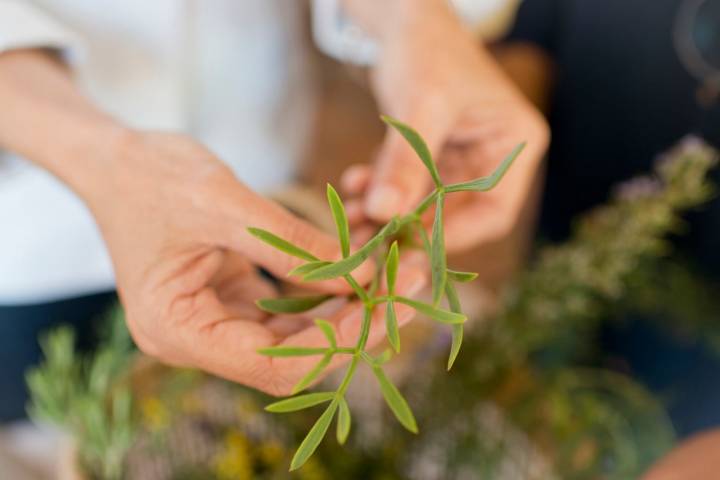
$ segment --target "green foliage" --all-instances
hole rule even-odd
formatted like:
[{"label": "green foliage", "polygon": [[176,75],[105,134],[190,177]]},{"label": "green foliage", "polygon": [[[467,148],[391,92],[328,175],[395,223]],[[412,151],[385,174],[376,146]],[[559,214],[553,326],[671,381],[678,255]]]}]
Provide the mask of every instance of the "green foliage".
[{"label": "green foliage", "polygon": [[334,392],[324,392],[320,393],[310,393],[282,400],[266,406],[265,410],[269,412],[280,413],[292,412],[312,407],[332,400],[335,396]]},{"label": "green foliage", "polygon": [[349,225],[344,206],[336,190],[329,184],[327,184],[327,197],[330,207],[332,215],[336,224],[337,232],[341,247],[341,251],[343,258],[347,258],[350,254],[350,238]]},{"label": "green foliage", "polygon": [[[167,429],[158,431],[136,415],[147,398],[130,397],[125,381],[129,372],[128,332],[121,321],[112,322],[96,356],[75,354],[72,330],[61,329],[42,339],[47,361],[28,375],[34,416],[56,420],[72,431],[87,478],[116,478],[124,465],[125,478],[206,479],[210,478],[303,479],[361,478],[371,480],[422,478],[426,480],[461,478],[549,480],[561,478],[579,480],[641,478],[647,467],[673,446],[673,430],[658,399],[625,376],[589,365],[588,352],[601,320],[612,320],[618,310],[661,312],[663,325],[681,331],[687,338],[719,344],[717,285],[700,281],[698,274],[670,257],[666,235],[682,226],[681,212],[706,200],[711,191],[706,173],[714,162],[714,152],[696,143],[686,144],[660,164],[654,177],[625,184],[608,204],[582,217],[568,242],[541,247],[502,300],[498,312],[481,319],[465,334],[463,355],[454,356],[456,323],[453,329],[452,374],[448,376],[432,341],[413,355],[402,385],[416,425],[421,424],[423,435],[408,435],[404,426],[379,416],[362,391],[356,399],[363,407],[353,411],[351,439],[347,388],[359,363],[366,363],[374,371],[392,359],[393,349],[375,357],[363,349],[338,346],[333,325],[321,319],[316,322],[328,340],[328,347],[312,350],[319,360],[328,353],[349,355],[350,363],[338,390],[295,396],[265,407],[272,409],[318,402],[287,416],[259,415],[268,397],[246,388],[206,375],[175,369],[161,370],[153,379],[167,395],[157,395],[166,414],[174,413]],[[305,467],[289,475],[286,471],[293,449],[317,421],[320,404],[331,408],[329,421],[306,441],[292,465]],[[459,313],[460,305],[450,289],[473,274],[456,276],[449,270],[445,290],[450,312]],[[349,442],[353,454],[340,454],[337,443],[321,441],[336,414],[338,443]],[[370,305],[387,294],[370,287],[362,300]],[[425,249],[431,250],[425,230],[410,224]],[[379,278],[387,258],[378,247]],[[281,347],[268,352],[281,355],[296,347]],[[411,242],[407,234],[399,240],[399,248]],[[371,312],[364,312],[363,327],[369,324]],[[366,328],[357,340],[367,339]]]},{"label": "green foliage", "polygon": [[309,281],[328,280],[350,274],[354,270],[370,257],[370,255],[388,239],[393,235],[397,233],[401,225],[397,219],[393,219],[384,227],[369,241],[362,247],[353,254],[339,261],[320,268],[304,276],[304,280]]},{"label": "green foliage", "polygon": [[381,118],[387,124],[392,127],[404,137],[416,153],[427,169],[432,179],[436,186],[442,188],[443,186],[437,167],[433,159],[430,151],[423,139],[417,131],[399,121],[388,116],[383,115]]},{"label": "green foliage", "polygon": [[[343,444],[349,431],[350,413],[343,396],[355,372],[358,360],[363,359],[370,364],[387,404],[400,423],[412,432],[417,432],[417,424],[409,406],[398,390],[383,373],[382,366],[389,358],[383,358],[383,362],[375,361],[365,350],[373,312],[376,307],[385,302],[386,326],[388,341],[396,353],[400,351],[400,337],[395,306],[399,302],[441,323],[452,325],[453,339],[448,367],[452,366],[458,354],[463,335],[462,324],[466,321],[453,286],[452,281],[467,282],[478,276],[471,273],[448,271],[444,239],[443,213],[446,194],[453,191],[487,191],[500,180],[522,149],[522,145],[517,147],[490,176],[462,184],[447,186],[443,184],[429,149],[420,135],[410,127],[384,115],[383,120],[407,140],[427,169],[436,187],[409,215],[393,219],[365,244],[351,254],[349,225],[341,198],[331,185],[327,185],[327,198],[336,226],[342,256],[342,260],[319,259],[284,239],[262,229],[250,228],[250,233],[266,243],[284,252],[310,262],[293,269],[290,275],[302,275],[305,281],[327,280],[341,277],[346,280],[364,306],[363,322],[355,347],[349,351],[352,359],[345,376],[330,405],[302,442],[291,464],[291,470],[298,468],[312,455],[324,436],[335,412],[339,408],[337,440]],[[419,231],[425,249],[430,259],[432,284],[432,305],[397,295],[395,290],[400,254],[397,238],[406,238],[414,231]],[[319,324],[331,344],[329,349],[283,346],[260,349],[260,353],[271,356],[323,355],[322,360],[293,388],[293,394],[303,390],[320,377],[338,351],[332,327],[328,324]],[[353,277],[351,273],[389,242],[384,261],[388,295],[376,295],[381,272],[378,271],[370,288],[364,289]],[[329,297],[308,297],[304,298],[267,299],[257,302],[261,308],[272,313],[284,313],[306,311],[325,301]],[[421,222],[421,215],[435,203],[435,215],[430,242]],[[442,309],[437,306],[446,294],[452,311]]]},{"label": "green foliage", "polygon": [[325,435],[338,408],[338,402],[333,400],[324,413],[320,416],[315,424],[310,430],[305,438],[298,448],[291,462],[290,471],[300,468],[310,457],[315,451]]},{"label": "green foliage", "polygon": [[[533,263],[504,295],[497,315],[482,320],[483,328],[473,330],[464,340],[469,351],[482,353],[458,357],[450,377],[434,380],[432,386],[416,396],[427,401],[415,410],[431,413],[420,420],[430,424],[423,430],[441,436],[448,431],[458,444],[455,449],[474,453],[463,457],[458,454],[442,465],[450,479],[456,472],[481,470],[477,459],[512,458],[514,445],[500,434],[490,450],[485,450],[493,431],[468,422],[464,415],[459,423],[452,420],[455,411],[468,411],[476,406],[478,394],[494,400],[512,425],[542,446],[551,458],[555,474],[531,478],[613,479],[640,478],[647,467],[673,446],[673,430],[658,400],[624,376],[600,369],[577,368],[586,364],[601,320],[610,320],[622,309],[662,312],[656,319],[667,322],[669,312],[678,321],[673,328],[704,334],[709,330],[719,331],[714,321],[719,308],[708,303],[709,295],[700,293],[702,282],[688,280],[687,274],[670,267],[664,258],[670,250],[666,236],[679,230],[682,211],[707,201],[712,191],[707,174],[717,161],[715,152],[698,142],[690,140],[659,161],[654,174],[622,184],[608,203],[581,217],[569,241],[540,248]],[[500,478],[501,467],[482,465],[487,478]],[[701,317],[709,319],[702,325],[688,326],[688,320]],[[432,399],[442,396],[445,408],[437,409]],[[693,305],[676,303],[680,296]],[[704,315],[693,310],[703,303]]]},{"label": "green foliage", "polygon": [[350,431],[351,425],[351,415],[349,407],[347,402],[344,398],[340,398],[339,411],[337,425],[337,439],[339,444],[343,445],[346,441]]},{"label": "green foliage", "polygon": [[[456,324],[452,326],[452,336],[451,347],[447,365],[447,370],[451,369],[459,353],[464,335],[463,324]],[[449,305],[452,312],[462,314],[462,309],[456,289],[452,281],[450,279],[445,286],[446,297]]]},{"label": "green foliage", "polygon": [[474,280],[478,277],[478,273],[470,272],[454,271],[456,270],[447,269],[447,274],[449,279],[453,281],[462,283],[466,283],[470,282]]},{"label": "green foliage", "polygon": [[379,383],[383,395],[388,405],[399,422],[408,430],[413,433],[418,433],[418,429],[416,421],[412,412],[407,402],[394,384],[388,379],[380,365],[373,363],[371,368]]},{"label": "green foliage", "polygon": [[334,330],[331,324],[325,320],[320,319],[316,319],[315,323],[322,331],[329,343],[332,348],[337,348],[337,342]]},{"label": "green foliage", "polygon": [[270,313],[301,313],[312,309],[332,297],[328,295],[318,295],[320,296],[300,297],[276,298],[261,299],[255,302],[260,309]]},{"label": "green foliage", "polygon": [[313,383],[329,365],[332,359],[334,352],[330,349],[322,358],[292,389],[293,394],[297,393],[305,389]]},{"label": "green foliage", "polygon": [[441,299],[444,292],[445,283],[447,278],[447,264],[444,240],[444,226],[443,221],[444,199],[444,195],[441,191],[436,198],[436,208],[432,231],[432,236],[430,257],[431,265],[432,291],[432,297],[433,305],[437,306]]},{"label": "green foliage", "polygon": [[129,387],[123,380],[134,351],[119,308],[108,319],[109,328],[94,355],[85,357],[75,353],[75,336],[68,327],[61,327],[45,335],[40,341],[45,359],[39,366],[28,371],[26,376],[31,398],[29,412],[34,419],[51,422],[75,432],[81,463],[92,471],[99,472],[105,480],[120,479],[123,473],[125,456],[132,443],[136,424],[133,414],[133,403]]},{"label": "green foliage", "polygon": [[396,353],[400,353],[400,343],[399,330],[394,303],[392,300],[387,302],[386,307],[386,329],[388,341]]},{"label": "green foliage", "polygon": [[477,179],[472,181],[455,184],[447,186],[445,190],[449,193],[451,192],[468,191],[482,192],[490,190],[496,186],[525,147],[526,143],[521,143],[513,149],[513,151],[507,156],[496,170],[489,176]]},{"label": "green foliage", "polygon": [[264,355],[272,357],[283,357],[306,356],[310,356],[324,354],[329,350],[325,348],[311,348],[287,346],[278,346],[274,347],[270,347],[259,349],[258,352]]},{"label": "green foliage", "polygon": [[310,273],[315,270],[321,267],[331,264],[333,262],[327,261],[312,261],[305,264],[300,265],[291,270],[288,274],[288,276],[294,276],[299,275],[303,276]]},{"label": "green foliage", "polygon": [[249,227],[248,232],[265,243],[289,255],[311,262],[318,261],[318,258],[305,250],[265,230],[259,228]]}]

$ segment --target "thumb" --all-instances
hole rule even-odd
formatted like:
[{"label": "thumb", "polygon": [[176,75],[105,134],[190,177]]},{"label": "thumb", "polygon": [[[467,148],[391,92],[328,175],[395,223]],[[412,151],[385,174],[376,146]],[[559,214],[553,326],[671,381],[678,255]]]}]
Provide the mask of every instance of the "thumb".
[{"label": "thumb", "polygon": [[[223,224],[221,236],[214,241],[226,248],[240,252],[253,263],[262,266],[279,278],[311,288],[336,293],[348,293],[350,288],[343,279],[338,279],[319,282],[303,282],[299,276],[287,277],[288,271],[308,261],[290,255],[271,246],[251,235],[247,229],[253,227],[268,231],[322,260],[335,261],[341,259],[340,241],[292,214],[281,206],[243,187],[236,197],[236,201],[228,203],[232,220],[220,220]],[[368,261],[353,271],[353,275],[360,284],[368,283],[372,276],[372,267]]]},{"label": "thumb", "polygon": [[[365,201],[365,211],[370,218],[378,222],[386,222],[396,215],[405,214],[418,204],[431,187],[431,176],[416,153],[406,140],[393,127],[389,127],[378,156]],[[437,119],[424,121],[421,115],[401,120],[417,131],[424,139],[433,157],[438,157],[444,142],[446,130]]]}]

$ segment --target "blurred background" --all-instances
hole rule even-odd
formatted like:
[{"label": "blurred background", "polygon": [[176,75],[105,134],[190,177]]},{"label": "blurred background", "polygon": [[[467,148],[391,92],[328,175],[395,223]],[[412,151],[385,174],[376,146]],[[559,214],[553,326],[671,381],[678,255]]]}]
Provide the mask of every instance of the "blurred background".
[{"label": "blurred background", "polygon": [[[86,209],[64,186],[39,169],[6,151],[0,159],[0,225],[20,225],[12,230],[0,228],[0,248],[17,254],[0,262],[0,366],[8,371],[0,376],[0,477],[15,479],[75,478],[184,479],[202,478],[539,479],[715,478],[720,439],[712,430],[720,425],[720,309],[717,292],[720,269],[720,205],[714,193],[718,178],[715,147],[720,140],[720,0],[516,0],[475,2],[478,13],[470,25],[506,72],[550,122],[552,140],[544,170],[512,236],[449,260],[461,270],[481,271],[480,280],[460,292],[472,321],[456,366],[445,372],[450,332],[420,319],[402,331],[410,339],[391,371],[416,413],[422,434],[412,437],[390,422],[380,394],[370,387],[351,390],[355,434],[344,448],[327,440],[309,464],[293,476],[285,472],[290,456],[318,412],[273,418],[261,410],[268,397],[197,372],[166,368],[139,354],[126,333],[113,288],[112,271],[97,230]],[[67,53],[82,87],[102,106],[137,127],[187,130],[227,162],[243,180],[321,227],[332,228],[322,196],[326,182],[336,184],[347,165],[372,160],[385,132],[368,85],[367,68],[337,61],[319,50],[313,38],[313,9],[305,2],[282,0],[126,2],[110,12],[100,1],[31,1],[80,39]],[[167,46],[193,38],[180,58]],[[162,16],[162,30],[149,32],[141,24]],[[62,253],[76,244],[83,245],[80,257]],[[33,232],[37,222],[46,226],[41,239]],[[45,238],[57,238],[56,248],[47,249]]]}]

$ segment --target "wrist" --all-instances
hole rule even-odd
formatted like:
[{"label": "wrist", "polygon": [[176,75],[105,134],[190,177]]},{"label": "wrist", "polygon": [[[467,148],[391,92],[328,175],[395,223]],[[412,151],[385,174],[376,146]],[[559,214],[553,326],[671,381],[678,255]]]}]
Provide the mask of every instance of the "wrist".
[{"label": "wrist", "polygon": [[129,151],[128,145],[136,143],[131,140],[138,134],[110,119],[99,119],[91,126],[81,121],[71,127],[72,132],[68,132],[68,141],[63,142],[57,146],[57,150],[52,154],[55,158],[49,169],[90,205],[100,201],[110,190],[109,182],[113,181],[118,164]]},{"label": "wrist", "polygon": [[92,106],[76,88],[65,67],[44,51],[28,49],[0,54],[0,102],[6,115],[0,115],[0,147],[18,154],[53,173],[83,198],[95,191],[105,178],[111,151],[126,131],[110,117]]}]

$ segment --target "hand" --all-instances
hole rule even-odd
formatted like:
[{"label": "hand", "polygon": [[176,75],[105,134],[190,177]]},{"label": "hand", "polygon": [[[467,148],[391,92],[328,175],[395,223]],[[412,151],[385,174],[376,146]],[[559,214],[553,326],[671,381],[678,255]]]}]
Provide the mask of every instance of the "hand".
[{"label": "hand", "polygon": [[[419,3],[394,0],[395,11],[404,21],[379,23],[369,29],[381,42],[381,56],[372,74],[373,89],[382,111],[414,127],[426,140],[445,182],[464,181],[489,174],[516,145],[525,141],[527,146],[502,182],[492,192],[449,196],[446,217],[446,243],[449,252],[467,249],[478,244],[504,237],[514,227],[548,144],[549,136],[547,125],[542,117],[502,73],[489,56],[462,27],[443,1],[425,0]],[[384,222],[394,215],[405,213],[417,204],[431,187],[430,177],[413,151],[396,132],[389,130],[372,170],[366,166],[355,166],[344,174],[343,185],[348,193],[363,194],[362,204],[347,205],[357,221],[361,216],[377,222]],[[382,8],[376,1],[362,4],[368,10]]]},{"label": "hand", "polygon": [[[258,348],[278,344],[309,346],[326,345],[320,330],[302,316],[269,317],[255,307],[254,300],[275,295],[274,287],[256,271],[255,264],[262,266],[280,278],[300,262],[267,246],[246,232],[248,225],[267,229],[322,258],[338,258],[340,254],[336,241],[246,188],[207,150],[182,135],[133,133],[122,135],[108,160],[105,180],[85,196],[99,223],[115,266],[118,290],[127,312],[127,323],[139,347],[147,353],[173,365],[197,367],[273,394],[286,394],[317,360],[314,356],[294,360],[272,359],[256,353]],[[320,313],[337,326],[338,339],[350,345],[359,332],[361,305],[335,300]],[[421,274],[406,270],[402,282],[404,290],[417,290],[422,280]],[[348,292],[341,280],[307,285],[331,292]],[[357,273],[359,280],[367,280],[369,271],[361,268]],[[382,330],[373,332],[372,340],[378,342],[382,337]],[[403,310],[401,319],[408,322],[412,313]]]},{"label": "hand", "polygon": [[[320,329],[309,327],[302,317],[269,318],[255,307],[253,300],[274,295],[273,286],[256,273],[255,265],[261,265],[281,279],[300,262],[269,247],[247,233],[248,225],[268,229],[324,259],[340,258],[337,242],[247,189],[212,154],[189,138],[178,135],[131,132],[95,107],[79,92],[65,68],[44,50],[21,50],[0,55],[0,101],[6,115],[0,115],[0,147],[20,154],[56,175],[79,195],[91,209],[103,233],[114,264],[118,290],[126,310],[128,325],[140,349],[166,362],[203,369],[274,394],[288,394],[291,385],[309,370],[313,357],[294,362],[274,361],[255,352],[259,348],[279,343],[300,344],[322,341]],[[325,307],[327,319],[337,325],[340,342],[353,341],[360,326],[358,305],[339,303]],[[409,296],[423,280],[410,268],[398,280]],[[342,280],[310,285],[330,292],[349,292]],[[353,273],[361,283],[369,279],[371,266],[362,266]],[[369,338],[376,343],[383,335],[375,329]],[[403,322],[410,319],[410,312],[401,312]]]}]

